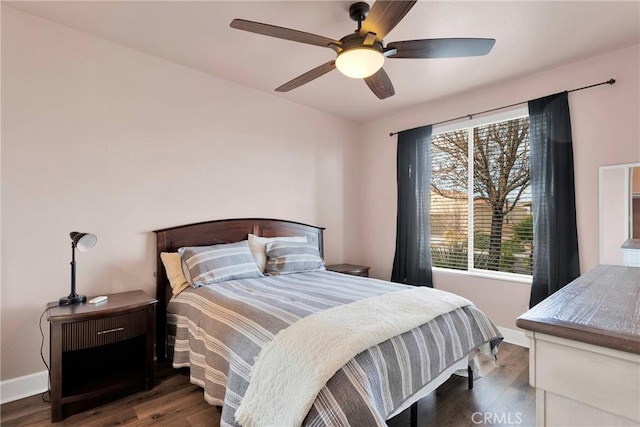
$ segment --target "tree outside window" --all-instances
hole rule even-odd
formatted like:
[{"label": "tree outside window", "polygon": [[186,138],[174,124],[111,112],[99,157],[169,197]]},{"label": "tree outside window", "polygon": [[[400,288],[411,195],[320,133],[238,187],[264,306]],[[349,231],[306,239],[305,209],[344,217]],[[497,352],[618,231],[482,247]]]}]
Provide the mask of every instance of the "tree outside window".
[{"label": "tree outside window", "polygon": [[466,270],[472,269],[531,275],[532,270],[533,228],[531,209],[529,144],[529,117],[513,119],[434,135],[432,146],[431,230],[433,265],[439,267]]}]

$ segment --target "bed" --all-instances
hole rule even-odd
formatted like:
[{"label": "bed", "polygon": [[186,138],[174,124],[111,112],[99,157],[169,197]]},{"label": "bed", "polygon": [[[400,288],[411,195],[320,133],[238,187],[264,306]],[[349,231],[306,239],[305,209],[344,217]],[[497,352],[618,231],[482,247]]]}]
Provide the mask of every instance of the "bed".
[{"label": "bed", "polygon": [[[206,401],[221,408],[221,426],[278,424],[316,426],[360,425],[364,426],[385,425],[385,421],[412,406],[412,423],[415,422],[414,403],[448,379],[454,372],[467,369],[469,356],[481,351],[494,356],[502,337],[490,320],[475,307],[444,296],[452,306],[428,317],[419,305],[414,310],[419,315],[414,326],[390,322],[402,312],[410,312],[413,301],[439,305],[431,292],[441,292],[315,269],[285,275],[231,280],[186,290],[173,298],[160,253],[176,251],[180,248],[227,244],[246,240],[249,234],[262,237],[305,237],[323,257],[323,228],[284,220],[243,218],[205,222],[157,230],[157,356],[160,361],[171,357],[174,367],[190,367],[191,382],[203,388]],[[351,347],[340,333],[341,327],[326,327],[343,316],[376,331],[375,321],[366,316],[382,316],[381,322],[392,323],[388,340],[362,333],[362,342],[353,347],[353,356],[341,349]],[[306,393],[314,397],[297,407],[297,399],[303,399]],[[321,383],[315,391],[306,389],[320,379]],[[304,378],[306,370],[311,371],[312,378]]]}]

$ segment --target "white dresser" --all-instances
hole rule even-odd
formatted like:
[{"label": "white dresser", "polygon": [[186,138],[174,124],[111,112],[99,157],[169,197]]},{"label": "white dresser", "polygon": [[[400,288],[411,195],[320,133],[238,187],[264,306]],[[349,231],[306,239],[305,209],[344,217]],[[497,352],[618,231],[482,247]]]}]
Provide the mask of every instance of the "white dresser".
[{"label": "white dresser", "polygon": [[525,329],[530,341],[530,383],[536,390],[536,426],[640,426],[640,268],[618,266],[600,265],[569,284],[521,316],[516,323],[518,327]]},{"label": "white dresser", "polygon": [[623,253],[624,259],[624,265],[629,266],[640,267],[640,239],[627,239],[622,246]]}]

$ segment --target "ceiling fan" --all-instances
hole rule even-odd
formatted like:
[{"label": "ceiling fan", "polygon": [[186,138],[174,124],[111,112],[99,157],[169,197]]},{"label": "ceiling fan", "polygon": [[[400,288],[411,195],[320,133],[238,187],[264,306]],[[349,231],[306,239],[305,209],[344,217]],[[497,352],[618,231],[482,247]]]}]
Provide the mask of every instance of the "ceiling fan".
[{"label": "ceiling fan", "polygon": [[348,77],[363,78],[368,86],[379,99],[384,99],[396,94],[389,77],[382,67],[386,58],[448,58],[486,55],[492,48],[496,39],[480,38],[450,38],[411,40],[392,42],[385,46],[382,40],[403,18],[417,1],[389,1],[377,0],[371,8],[364,2],[353,3],[349,9],[350,18],[358,23],[358,28],[353,33],[336,40],[292,29],[235,18],[229,25],[233,28],[269,36],[333,49],[337,54],[337,58],[321,65],[274,89],[279,92],[287,92],[311,81],[336,68]]}]

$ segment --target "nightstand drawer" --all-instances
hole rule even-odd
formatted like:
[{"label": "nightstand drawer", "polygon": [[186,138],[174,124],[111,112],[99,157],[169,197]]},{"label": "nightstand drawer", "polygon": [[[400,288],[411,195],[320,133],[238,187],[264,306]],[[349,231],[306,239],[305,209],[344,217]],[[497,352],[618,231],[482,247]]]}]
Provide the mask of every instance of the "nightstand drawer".
[{"label": "nightstand drawer", "polygon": [[143,335],[147,332],[147,309],[124,314],[116,315],[76,322],[66,323],[62,324],[62,340],[63,346],[62,351],[69,351],[78,350],[95,347],[118,342],[138,336]]}]

